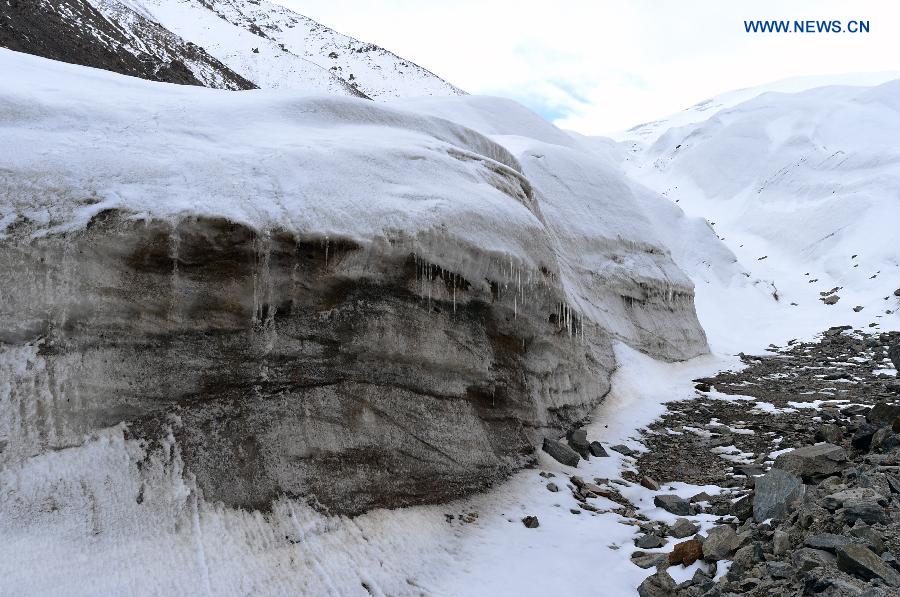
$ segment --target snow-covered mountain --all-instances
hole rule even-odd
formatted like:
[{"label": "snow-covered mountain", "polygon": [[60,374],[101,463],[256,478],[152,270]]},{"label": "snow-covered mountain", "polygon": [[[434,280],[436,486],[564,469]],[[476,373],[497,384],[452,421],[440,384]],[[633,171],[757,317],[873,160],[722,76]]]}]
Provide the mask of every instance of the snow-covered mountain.
[{"label": "snow-covered mountain", "polygon": [[437,95],[461,95],[462,91],[423,68],[380,47],[348,37],[277,4],[261,0],[40,0],[36,2],[9,1],[9,7],[0,14],[0,46],[16,50],[159,81],[194,84],[223,89],[282,88],[375,99]]},{"label": "snow-covered mountain", "polygon": [[639,124],[611,135],[614,139],[631,142],[640,146],[654,143],[663,133],[672,128],[686,126],[704,121],[714,116],[718,111],[732,107],[767,93],[795,93],[826,86],[872,86],[896,79],[900,79],[900,71],[869,73],[849,73],[837,75],[823,75],[787,78],[767,84],[725,92],[712,97],[662,119]]},{"label": "snow-covered mountain", "polygon": [[135,3],[113,0],[8,0],[0,11],[0,46],[61,61],[95,67],[152,80],[236,90],[254,88],[254,84],[233,71],[198,46],[176,35],[155,22]]},{"label": "snow-covered mountain", "polygon": [[[719,308],[700,308],[701,317],[721,317],[718,328],[767,335],[767,342],[783,340],[780,334],[811,334],[827,323],[864,325],[897,322],[897,299],[892,292],[900,286],[900,249],[896,229],[900,205],[900,79],[876,85],[818,87],[795,93],[769,92],[731,106],[721,105],[706,119],[682,126],[655,125],[660,137],[643,150],[627,141],[622,154],[633,176],[674,201],[689,214],[705,217],[743,265],[747,282],[761,281],[774,301],[752,300],[753,294],[735,290],[709,299]],[[837,304],[825,304],[824,294],[837,287]],[[701,304],[707,283],[695,276]],[[681,124],[682,116],[675,116],[673,124]]]}]

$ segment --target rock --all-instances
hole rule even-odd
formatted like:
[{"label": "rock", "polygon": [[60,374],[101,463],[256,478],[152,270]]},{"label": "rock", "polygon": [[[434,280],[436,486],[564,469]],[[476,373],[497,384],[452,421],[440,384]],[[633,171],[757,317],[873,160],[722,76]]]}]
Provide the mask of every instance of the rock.
[{"label": "rock", "polygon": [[647,577],[638,587],[638,593],[639,597],[669,597],[674,594],[677,584],[665,570],[660,570],[657,573]]},{"label": "rock", "polygon": [[858,520],[868,524],[888,524],[890,521],[890,517],[885,509],[876,503],[860,503],[845,506],[842,512],[848,524],[854,525]]},{"label": "rock", "polygon": [[892,362],[899,375],[900,373],[900,344],[897,344],[890,347],[888,351],[888,357]]},{"label": "rock", "polygon": [[831,295],[821,298],[824,304],[829,305],[833,305],[837,303],[840,299],[839,295],[833,294],[835,295]]},{"label": "rock", "polygon": [[878,427],[885,426],[890,426],[900,415],[900,405],[881,402],[877,404],[866,414],[866,418],[869,423]]},{"label": "rock", "polygon": [[820,501],[823,506],[831,510],[836,510],[840,508],[854,505],[886,503],[885,498],[875,490],[870,488],[858,487],[839,491],[823,497]]},{"label": "rock", "polygon": [[654,534],[646,534],[634,540],[635,546],[642,549],[653,549],[661,547],[665,545],[666,541]]},{"label": "rock", "polygon": [[843,438],[843,431],[840,426],[833,424],[821,424],[816,432],[815,437],[816,441],[823,441],[832,444],[837,444],[841,442]]},{"label": "rock", "polygon": [[691,497],[689,501],[692,503],[701,502],[707,502],[711,500],[712,496],[705,492],[701,492],[696,494]]},{"label": "rock", "polygon": [[754,495],[745,495],[729,505],[729,513],[741,521],[745,521],[753,516],[754,499]]},{"label": "rock", "polygon": [[587,439],[587,432],[583,429],[577,429],[568,433],[567,440],[568,445],[584,459],[588,461],[590,454],[590,445]]},{"label": "rock", "polygon": [[863,310],[865,308],[862,306],[858,306],[860,305],[856,306],[853,309],[854,312],[859,312]]},{"label": "rock", "polygon": [[750,569],[754,563],[760,561],[762,557],[761,545],[757,544],[752,545],[747,545],[737,550],[732,558],[733,566],[746,570]]},{"label": "rock", "polygon": [[801,571],[808,571],[814,568],[833,564],[836,560],[836,556],[828,552],[805,547],[794,551],[791,555],[791,560],[796,567]]},{"label": "rock", "polygon": [[695,513],[692,505],[686,500],[674,494],[666,494],[662,495],[658,495],[654,497],[654,505],[678,516],[690,516]]},{"label": "rock", "polygon": [[867,406],[861,405],[849,405],[849,406],[841,408],[839,412],[845,416],[850,417],[861,415],[866,415],[872,408]]},{"label": "rock", "polygon": [[695,388],[697,391],[704,392],[710,392],[711,390],[711,385],[708,383],[702,382],[695,384]]},{"label": "rock", "polygon": [[812,446],[807,446],[779,455],[773,464],[773,468],[783,470],[798,476],[805,480],[811,480],[824,477],[838,473],[847,466],[847,455],[843,448],[833,444],[825,443]]},{"label": "rock", "polygon": [[793,566],[787,562],[779,561],[774,561],[766,564],[766,574],[776,579],[785,579],[793,577],[796,573],[796,572]]},{"label": "rock", "polygon": [[839,548],[837,552],[837,566],[840,570],[867,580],[879,578],[891,587],[900,587],[900,573],[892,568],[867,547],[855,544],[849,544]]},{"label": "rock", "polygon": [[851,442],[852,446],[860,450],[869,450],[874,435],[878,429],[876,426],[868,423],[864,423],[855,431],[851,438]]},{"label": "rock", "polygon": [[836,552],[838,548],[852,542],[848,537],[829,533],[808,535],[803,543],[808,547],[815,549],[827,551],[832,553]]},{"label": "rock", "polygon": [[645,476],[641,478],[641,485],[646,488],[654,491],[658,491],[660,489],[660,485],[656,481],[649,477]]},{"label": "rock", "polygon": [[697,533],[700,527],[685,518],[678,518],[674,524],[669,527],[669,535],[679,539],[691,536]]},{"label": "rock", "polygon": [[559,487],[554,483],[553,482],[549,482],[546,486],[547,489],[552,492],[557,492],[559,491]]},{"label": "rock", "polygon": [[526,516],[521,520],[525,527],[531,529],[539,527],[539,519],[535,516]]},{"label": "rock", "polygon": [[646,553],[641,551],[637,551],[631,554],[631,562],[643,569],[655,567],[661,564],[668,564],[668,554],[662,553]]},{"label": "rock", "polygon": [[880,427],[872,436],[870,446],[870,451],[889,451],[893,446],[895,442],[890,441],[894,435],[894,430],[890,427]]},{"label": "rock", "polygon": [[730,526],[726,525],[721,525],[713,528],[709,531],[706,538],[703,543],[702,549],[704,559],[710,561],[715,561],[728,559],[731,554],[740,547],[741,541],[734,529]]},{"label": "rock", "polygon": [[773,468],[768,473],[757,479],[753,499],[753,518],[758,523],[771,518],[782,519],[790,512],[796,502],[805,495],[805,486],[800,478],[782,469]]},{"label": "rock", "polygon": [[669,564],[676,564],[680,563],[685,566],[689,566],[703,557],[703,550],[701,541],[695,538],[676,544],[673,550],[668,557]]},{"label": "rock", "polygon": [[787,554],[790,549],[790,537],[787,532],[780,530],[775,530],[773,536],[773,554],[776,556],[782,556]]},{"label": "rock", "polygon": [[870,526],[863,524],[857,524],[849,533],[854,537],[863,540],[872,551],[879,555],[883,554],[885,551],[885,545],[882,536],[874,529]]},{"label": "rock", "polygon": [[544,438],[543,443],[542,450],[560,463],[568,466],[577,467],[580,458],[579,454],[567,446],[555,440]]},{"label": "rock", "polygon": [[640,453],[624,445],[620,444],[619,445],[611,446],[611,449],[617,452],[626,456],[633,456]]},{"label": "rock", "polygon": [[592,441],[589,445],[589,449],[591,454],[595,457],[608,457],[608,454],[603,445],[596,441]]}]

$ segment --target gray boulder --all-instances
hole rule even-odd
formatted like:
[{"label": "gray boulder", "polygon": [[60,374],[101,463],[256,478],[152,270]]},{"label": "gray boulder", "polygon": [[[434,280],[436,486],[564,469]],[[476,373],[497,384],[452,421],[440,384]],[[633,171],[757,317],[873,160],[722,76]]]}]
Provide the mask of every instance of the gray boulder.
[{"label": "gray boulder", "polygon": [[712,561],[725,560],[740,547],[741,541],[734,529],[727,525],[721,525],[711,529],[703,543],[703,556],[705,560]]},{"label": "gray boulder", "polygon": [[826,551],[805,547],[794,551],[791,555],[791,562],[801,571],[808,571],[814,568],[833,564],[836,560],[836,556]]},{"label": "gray boulder", "polygon": [[654,504],[658,507],[660,507],[669,512],[678,516],[689,516],[694,514],[694,508],[689,501],[674,494],[665,494],[663,495],[658,495],[654,497]]},{"label": "gray boulder", "polygon": [[542,448],[543,451],[562,464],[573,467],[577,467],[580,458],[579,454],[567,446],[555,440],[544,438]]},{"label": "gray boulder", "polygon": [[818,429],[815,435],[815,439],[818,441],[823,441],[832,444],[836,444],[842,441],[843,435],[843,431],[840,426],[833,424],[822,424]]},{"label": "gray boulder", "polygon": [[822,533],[807,536],[804,542],[806,546],[811,548],[835,553],[837,549],[852,542],[851,539],[845,536],[829,533]]},{"label": "gray boulder", "polygon": [[810,480],[829,476],[838,473],[847,466],[848,460],[844,449],[833,444],[825,443],[817,445],[802,447],[780,455],[775,460],[773,468],[789,472],[806,480]]},{"label": "gray boulder", "polygon": [[646,578],[638,587],[638,593],[639,597],[669,597],[674,594],[677,586],[675,582],[669,574],[664,570],[660,571]]},{"label": "gray boulder", "polygon": [[892,568],[867,547],[855,544],[848,544],[837,549],[837,565],[840,570],[867,580],[879,578],[891,587],[900,587],[900,573]]},{"label": "gray boulder", "polygon": [[891,347],[888,352],[888,355],[898,373],[900,373],[900,343]]},{"label": "gray boulder", "polygon": [[657,535],[651,534],[646,534],[634,540],[635,546],[642,549],[653,549],[661,547],[665,545],[666,541]]},{"label": "gray boulder", "polygon": [[568,445],[584,459],[587,461],[590,455],[589,443],[587,440],[587,432],[583,429],[576,429],[568,434],[567,439]]},{"label": "gray boulder", "polygon": [[657,566],[668,562],[668,555],[665,553],[648,553],[641,551],[637,551],[632,554],[630,559],[635,565],[643,569],[654,568]]},{"label": "gray boulder", "polygon": [[796,502],[804,497],[806,487],[798,476],[781,469],[774,468],[756,480],[753,504],[753,518],[757,523],[771,518],[782,519],[790,512]]},{"label": "gray boulder", "polygon": [[[866,418],[869,423],[879,427],[884,426],[890,426],[894,420],[900,417],[900,405],[896,404],[890,404],[882,402],[877,404],[867,413]],[[897,348],[900,348],[899,344]]]},{"label": "gray boulder", "polygon": [[687,537],[692,536],[697,533],[700,527],[694,523],[685,518],[679,518],[669,529],[669,533],[672,537],[681,539]]}]

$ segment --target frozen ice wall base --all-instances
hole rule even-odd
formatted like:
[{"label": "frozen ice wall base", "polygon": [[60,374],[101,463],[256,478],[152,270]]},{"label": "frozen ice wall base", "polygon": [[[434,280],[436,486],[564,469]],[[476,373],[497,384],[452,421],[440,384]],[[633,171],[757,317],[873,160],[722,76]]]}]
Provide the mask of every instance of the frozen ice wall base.
[{"label": "frozen ice wall base", "polygon": [[348,241],[302,240],[282,231],[263,234],[221,219],[187,218],[176,223],[127,221],[117,212],[102,212],[82,232],[2,245],[4,383],[0,397],[5,466],[45,451],[80,445],[88,433],[125,422],[126,435],[153,450],[171,433],[206,499],[265,510],[278,494],[308,497],[333,512],[356,513],[370,508],[448,499],[480,489],[529,462],[535,440],[547,426],[556,432],[584,417],[606,392],[613,359],[608,336],[562,309],[551,279],[517,287],[514,280],[468,280],[420,260],[395,243],[367,249]]}]

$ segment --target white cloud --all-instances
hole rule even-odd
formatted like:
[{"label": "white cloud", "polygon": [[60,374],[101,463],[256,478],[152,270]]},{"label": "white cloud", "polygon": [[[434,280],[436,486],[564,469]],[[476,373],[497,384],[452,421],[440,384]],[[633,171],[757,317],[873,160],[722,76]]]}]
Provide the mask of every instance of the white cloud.
[{"label": "white cloud", "polygon": [[[550,3],[531,0],[472,0],[438,1],[388,0],[377,3],[333,0],[279,0],[282,4],[340,31],[383,46],[422,65],[470,92],[508,96],[523,102],[565,126],[586,133],[605,133],[664,116],[721,92],[795,76],[895,70],[900,68],[900,4],[889,0],[796,0],[788,3],[781,0],[576,0],[564,3]],[[744,19],[855,19],[871,21],[870,34],[746,34],[743,25]]]}]

